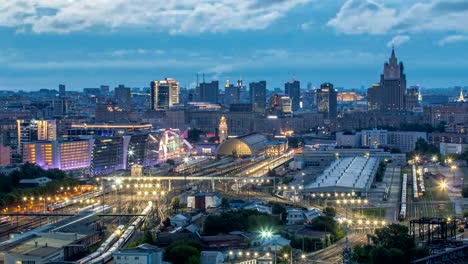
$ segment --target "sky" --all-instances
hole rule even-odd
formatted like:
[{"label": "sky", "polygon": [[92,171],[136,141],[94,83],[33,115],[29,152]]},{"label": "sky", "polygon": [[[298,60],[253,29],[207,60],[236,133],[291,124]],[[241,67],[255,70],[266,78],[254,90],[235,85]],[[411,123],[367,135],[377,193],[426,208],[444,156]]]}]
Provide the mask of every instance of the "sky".
[{"label": "sky", "polygon": [[207,80],[217,79],[221,81],[243,79],[245,83],[266,79],[268,88],[283,87],[284,83],[294,78],[301,81],[301,86],[305,88],[308,82],[317,87],[324,82],[331,82],[337,87],[351,88],[368,87],[379,80],[383,65],[390,55],[392,44],[395,48],[397,57],[404,62],[408,85],[418,85],[429,88],[468,85],[468,0],[265,0],[17,0],[0,0],[0,90],[37,90],[41,88],[57,89],[58,84],[66,84],[69,91],[106,84],[114,87],[121,83],[133,88],[149,86],[150,81],[168,77],[175,78],[183,87],[195,85],[197,72]]}]

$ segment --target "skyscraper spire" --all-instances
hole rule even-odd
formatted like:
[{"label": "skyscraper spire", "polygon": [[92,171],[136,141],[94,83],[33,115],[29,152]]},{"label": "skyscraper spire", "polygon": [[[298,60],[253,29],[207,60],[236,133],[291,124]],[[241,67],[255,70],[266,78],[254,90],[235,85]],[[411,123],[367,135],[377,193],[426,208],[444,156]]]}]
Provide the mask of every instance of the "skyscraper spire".
[{"label": "skyscraper spire", "polygon": [[390,64],[397,64],[397,59],[395,53],[394,45],[392,43],[392,51],[391,55],[390,60],[389,59]]},{"label": "skyscraper spire", "polygon": [[460,86],[460,94],[456,101],[459,102],[465,102],[465,99],[463,94],[463,90]]}]

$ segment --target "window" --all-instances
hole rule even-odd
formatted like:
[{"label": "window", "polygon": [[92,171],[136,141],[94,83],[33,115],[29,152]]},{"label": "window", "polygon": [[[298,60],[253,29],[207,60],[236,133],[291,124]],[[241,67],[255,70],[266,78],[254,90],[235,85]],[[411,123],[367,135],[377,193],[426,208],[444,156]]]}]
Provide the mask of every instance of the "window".
[{"label": "window", "polygon": [[134,257],[134,260],[139,260],[139,257]]}]

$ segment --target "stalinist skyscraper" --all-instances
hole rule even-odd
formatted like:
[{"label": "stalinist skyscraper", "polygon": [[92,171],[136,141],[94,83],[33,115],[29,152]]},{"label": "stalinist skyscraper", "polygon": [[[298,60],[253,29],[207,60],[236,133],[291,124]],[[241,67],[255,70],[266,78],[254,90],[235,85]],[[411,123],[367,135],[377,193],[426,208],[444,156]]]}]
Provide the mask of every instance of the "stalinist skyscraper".
[{"label": "stalinist skyscraper", "polygon": [[388,111],[404,111],[405,109],[406,80],[406,76],[404,73],[404,67],[402,62],[398,62],[396,57],[394,48],[392,48],[392,52],[389,61],[384,64],[384,71],[381,77],[380,84],[381,88],[380,92],[382,101],[381,110]]}]

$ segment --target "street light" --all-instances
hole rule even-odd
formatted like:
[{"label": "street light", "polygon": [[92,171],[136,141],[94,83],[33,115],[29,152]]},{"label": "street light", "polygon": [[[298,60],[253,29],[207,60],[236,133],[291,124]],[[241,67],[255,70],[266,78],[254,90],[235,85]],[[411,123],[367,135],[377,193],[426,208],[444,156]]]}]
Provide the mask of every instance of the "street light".
[{"label": "street light", "polygon": [[437,155],[434,155],[431,159],[431,161],[435,163],[435,161],[436,163],[438,159]]},{"label": "street light", "polygon": [[446,190],[448,186],[447,182],[444,180],[443,180],[439,182],[439,188],[442,190]]}]

